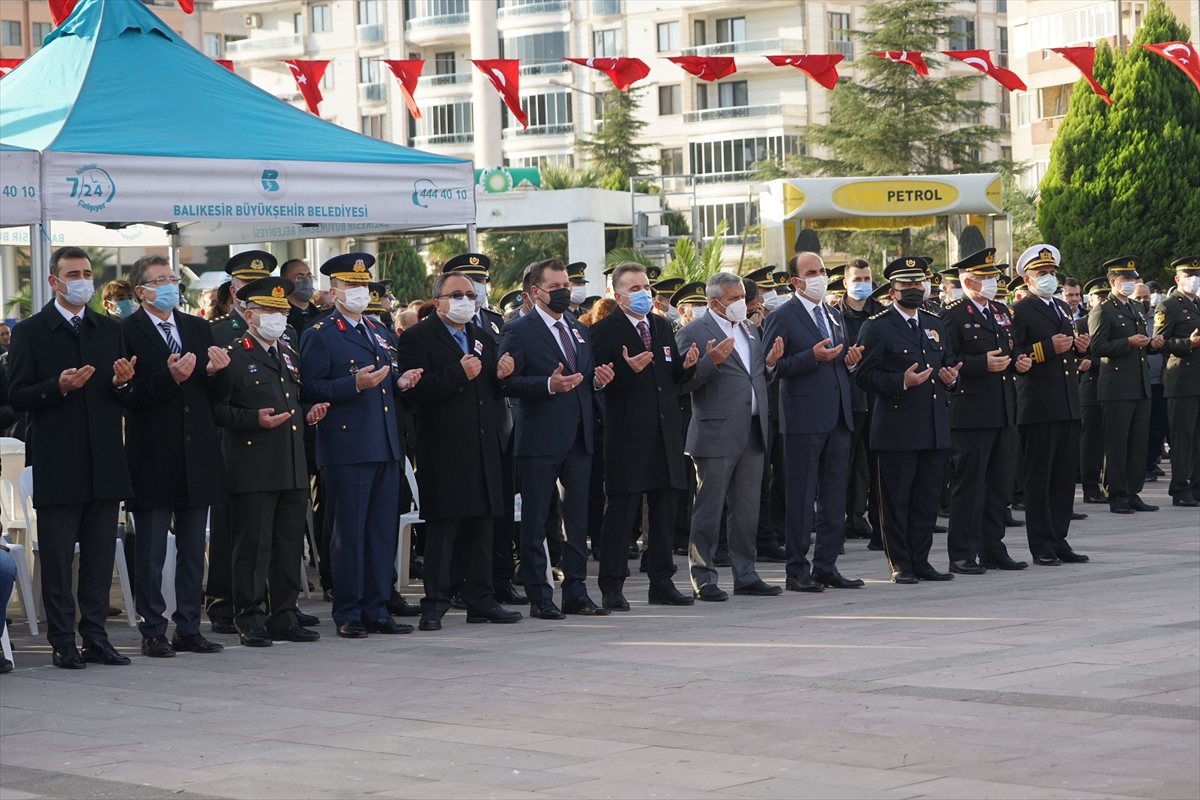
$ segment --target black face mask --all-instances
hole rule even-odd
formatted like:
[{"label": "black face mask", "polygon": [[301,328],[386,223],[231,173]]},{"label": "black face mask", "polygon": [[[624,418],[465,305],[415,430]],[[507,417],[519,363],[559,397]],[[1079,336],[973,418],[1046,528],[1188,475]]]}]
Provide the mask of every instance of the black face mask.
[{"label": "black face mask", "polygon": [[571,299],[571,290],[568,288],[562,288],[551,290],[541,290],[550,296],[546,306],[552,313],[559,314],[563,313],[570,307]]},{"label": "black face mask", "polygon": [[1150,309],[1150,303],[1149,299],[1144,301],[1141,301],[1140,305],[1141,305],[1145,313],[1149,313]]},{"label": "black face mask", "polygon": [[896,300],[898,304],[907,309],[912,310],[918,309],[923,302],[924,292],[922,288],[910,288],[901,290]]}]

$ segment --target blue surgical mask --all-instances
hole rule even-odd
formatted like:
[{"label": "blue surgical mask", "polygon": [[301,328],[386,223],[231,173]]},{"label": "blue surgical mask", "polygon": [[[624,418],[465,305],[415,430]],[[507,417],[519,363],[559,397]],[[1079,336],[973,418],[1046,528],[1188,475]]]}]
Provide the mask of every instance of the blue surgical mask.
[{"label": "blue surgical mask", "polygon": [[96,290],[93,281],[89,279],[81,279],[71,281],[58,281],[66,287],[63,296],[63,301],[69,305],[79,306],[86,305]]},{"label": "blue surgical mask", "polygon": [[864,301],[869,298],[873,290],[873,285],[869,282],[857,282],[849,284],[848,293],[853,299],[860,301]]},{"label": "blue surgical mask", "polygon": [[649,313],[653,306],[653,300],[649,290],[644,289],[637,292],[627,295],[629,302],[629,309],[634,313],[640,315],[644,315]]},{"label": "blue surgical mask", "polygon": [[1035,281],[1034,291],[1040,296],[1044,298],[1052,297],[1058,286],[1057,278],[1052,274],[1044,274],[1037,277]]},{"label": "blue surgical mask", "polygon": [[155,298],[151,303],[152,306],[161,311],[166,312],[173,310],[179,303],[179,289],[177,284],[169,283],[165,285],[154,287],[142,287],[154,289],[155,294]]},{"label": "blue surgical mask", "polygon": [[114,315],[118,318],[124,318],[132,314],[138,307],[136,301],[129,299],[120,299],[115,302],[115,310]]}]

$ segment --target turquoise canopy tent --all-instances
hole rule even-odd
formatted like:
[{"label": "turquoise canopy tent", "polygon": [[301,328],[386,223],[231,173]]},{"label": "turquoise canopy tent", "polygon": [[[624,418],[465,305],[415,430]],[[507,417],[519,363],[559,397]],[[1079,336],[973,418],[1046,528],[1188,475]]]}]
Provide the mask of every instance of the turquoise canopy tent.
[{"label": "turquoise canopy tent", "polygon": [[[80,220],[110,225],[130,223],[249,222],[318,225],[349,237],[364,231],[474,224],[475,212],[472,163],[390,144],[334,125],[279,100],[204,56],[181,38],[141,3],[124,0],[80,0],[72,14],[45,39],[43,46],[0,81],[0,139],[7,145],[40,152],[40,173],[36,191],[43,230],[32,238],[41,246],[50,220]],[[44,290],[45,253],[36,253],[34,290]]]}]

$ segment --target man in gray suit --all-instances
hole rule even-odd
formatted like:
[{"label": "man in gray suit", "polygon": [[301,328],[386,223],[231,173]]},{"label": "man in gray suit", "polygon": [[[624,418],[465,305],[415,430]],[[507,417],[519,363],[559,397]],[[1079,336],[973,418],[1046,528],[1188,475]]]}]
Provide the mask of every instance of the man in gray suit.
[{"label": "man in gray suit", "polygon": [[696,464],[698,483],[693,509],[689,551],[690,568],[695,598],[705,601],[725,601],[729,596],[718,587],[714,563],[722,512],[727,508],[727,528],[735,594],[765,596],[782,594],[781,587],[766,584],[755,571],[756,550],[755,546],[763,465],[769,444],[767,381],[784,349],[780,339],[764,354],[763,344],[746,319],[745,291],[741,278],[729,272],[716,272],[708,281],[704,291],[709,313],[687,324],[677,334],[678,352],[687,352],[693,344],[704,353],[697,363],[693,378],[682,386],[682,391],[692,393],[692,411],[684,449]]}]

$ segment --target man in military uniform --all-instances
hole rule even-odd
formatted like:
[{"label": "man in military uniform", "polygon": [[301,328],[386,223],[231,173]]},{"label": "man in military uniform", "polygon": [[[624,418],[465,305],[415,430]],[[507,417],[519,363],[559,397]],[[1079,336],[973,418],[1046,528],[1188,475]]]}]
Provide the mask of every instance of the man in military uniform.
[{"label": "man in military uniform", "polygon": [[1104,263],[1112,290],[1108,300],[1092,309],[1089,315],[1090,350],[1093,357],[1099,359],[1098,395],[1104,417],[1105,445],[1104,485],[1111,512],[1121,514],[1130,514],[1136,511],[1158,511],[1157,507],[1143,502],[1139,496],[1144,483],[1151,400],[1149,368],[1146,358],[1149,350],[1156,350],[1164,343],[1161,336],[1149,337],[1146,320],[1139,305],[1131,302],[1139,278],[1136,256],[1123,256]]},{"label": "man in military uniform", "polygon": [[233,528],[233,601],[235,621],[243,646],[264,647],[278,640],[305,642],[318,640],[320,635],[299,625],[294,611],[304,578],[300,569],[309,497],[303,426],[316,424],[329,408],[326,402],[304,409],[300,402],[299,355],[280,338],[287,324],[288,299],[295,286],[285,278],[267,277],[252,281],[241,288],[237,296],[245,305],[246,334],[227,346],[234,389],[228,400],[214,405],[214,418],[226,431],[223,448],[230,487]]},{"label": "man in military uniform", "polygon": [[[1084,503],[1108,503],[1100,486],[1104,461],[1104,422],[1098,394],[1098,376],[1100,364],[1098,359],[1093,359],[1090,346],[1077,366],[1080,372],[1080,397],[1082,416],[1080,447],[1080,476],[1082,484]],[[1084,288],[1089,301],[1089,309],[1099,305],[1109,298],[1110,288],[1107,277],[1097,277],[1088,282]],[[1081,312],[1080,317],[1073,322],[1076,336],[1089,334],[1088,312]]]},{"label": "man in military uniform", "polygon": [[587,264],[583,262],[574,262],[567,265],[568,276],[571,294],[570,299],[571,303],[567,310],[573,317],[578,318],[587,312],[583,305],[587,297],[587,285],[586,272]]},{"label": "man in military uniform", "polygon": [[[213,631],[217,633],[238,633],[234,622],[232,572],[233,553],[230,502],[221,502],[211,505],[209,525],[209,562],[204,601],[206,613],[210,620]],[[225,272],[230,275],[230,288],[233,296],[228,315],[211,320],[211,329],[214,346],[225,347],[242,338],[247,332],[247,324],[239,308],[236,293],[249,282],[268,276],[276,267],[277,259],[267,251],[249,250],[232,256],[226,263]]]},{"label": "man in military uniform", "polygon": [[856,367],[855,379],[861,389],[875,395],[869,444],[878,457],[882,526],[886,553],[895,583],[906,584],[953,579],[953,574],[937,572],[928,561],[937,514],[946,454],[951,445],[947,391],[956,385],[960,365],[949,348],[945,327],[937,316],[920,310],[928,280],[924,258],[904,257],[889,263],[883,272],[890,285],[894,306],[870,318],[860,329],[858,344],[864,348],[862,359]]},{"label": "man in military uniform", "polygon": [[675,277],[663,279],[650,284],[650,288],[654,301],[654,309],[667,319],[676,331],[682,326],[677,306],[673,305],[672,297],[686,282],[684,278]]},{"label": "man in military uniform", "polygon": [[1171,479],[1169,490],[1174,506],[1194,507],[1200,504],[1200,352],[1200,297],[1200,255],[1178,258],[1171,265],[1176,271],[1177,291],[1156,306],[1155,331],[1163,339],[1162,350],[1169,354],[1163,377],[1164,394],[1167,399],[1171,449]]},{"label": "man in military uniform", "polygon": [[1044,566],[1086,562],[1089,558],[1072,550],[1066,541],[1072,516],[1075,482],[1078,468],[1080,419],[1079,384],[1074,354],[1086,352],[1089,343],[1087,335],[1076,336],[1066,304],[1053,298],[1057,287],[1058,249],[1041,243],[1025,250],[1015,266],[1029,290],[1028,295],[1014,305],[1012,333],[1015,354],[1028,356],[1034,363],[1026,372],[1017,375],[1017,420],[1024,447],[1023,495],[1029,544],[1035,563]]},{"label": "man in military uniform", "polygon": [[1005,305],[995,302],[1000,272],[994,262],[995,248],[986,248],[959,261],[951,268],[960,281],[964,298],[946,305],[943,317],[951,348],[963,365],[958,384],[950,394],[950,420],[953,470],[947,543],[951,572],[971,575],[982,574],[988,569],[1025,569],[1029,564],[1012,560],[1003,543],[1012,447],[1011,440],[1016,434],[1016,373],[1028,371],[1033,362],[1025,355],[1014,360],[1011,318]]},{"label": "man in military uniform", "polygon": [[388,613],[398,533],[398,505],[395,495],[400,477],[400,449],[396,414],[397,392],[410,388],[421,378],[418,369],[398,375],[379,326],[362,316],[369,302],[370,267],[375,257],[363,252],[336,256],[323,264],[320,272],[328,277],[335,309],[327,319],[311,324],[302,338],[301,372],[304,376],[303,401],[331,405],[317,432],[317,462],[322,471],[331,535],[330,551],[333,580],[333,614],[339,636],[365,639],[369,633],[409,633],[413,627],[397,623]]},{"label": "man in military uniform", "polygon": [[947,307],[952,303],[957,302],[963,298],[963,289],[961,271],[953,264],[949,269],[943,270],[939,273],[941,277],[941,296],[943,308]]}]

